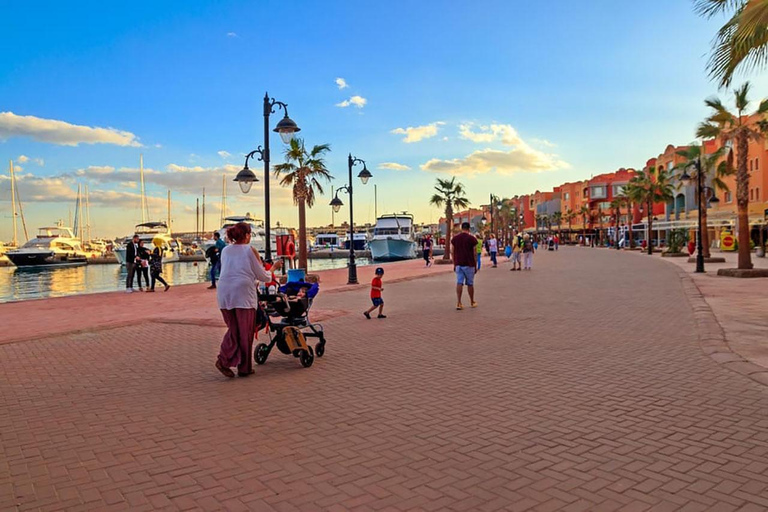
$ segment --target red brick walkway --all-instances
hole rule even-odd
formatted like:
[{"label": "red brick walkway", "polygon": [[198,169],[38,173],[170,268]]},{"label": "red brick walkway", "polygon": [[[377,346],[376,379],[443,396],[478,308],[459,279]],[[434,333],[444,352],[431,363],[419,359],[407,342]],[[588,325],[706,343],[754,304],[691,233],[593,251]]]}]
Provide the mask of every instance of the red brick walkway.
[{"label": "red brick walkway", "polygon": [[634,258],[604,250],[564,248],[556,254],[538,253],[531,273],[485,268],[478,278],[478,310],[454,311],[453,282],[447,274],[384,286],[389,319],[366,321],[360,314],[368,292],[328,293],[317,299],[320,307],[349,312],[324,323],[329,339],[326,356],[304,370],[296,360],[275,353],[253,378],[225,381],[212,366],[222,328],[151,323],[0,346],[0,510],[54,509],[355,510],[766,510],[768,506],[768,388],[719,365],[701,351],[691,309],[675,268],[653,259]]}]

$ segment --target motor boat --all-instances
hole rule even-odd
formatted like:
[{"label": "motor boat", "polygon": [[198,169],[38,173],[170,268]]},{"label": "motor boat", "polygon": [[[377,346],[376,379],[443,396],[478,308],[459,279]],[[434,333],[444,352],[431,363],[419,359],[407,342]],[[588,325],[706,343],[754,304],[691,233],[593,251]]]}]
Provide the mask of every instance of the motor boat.
[{"label": "motor boat", "polygon": [[[354,251],[363,251],[367,249],[368,241],[367,237],[365,233],[354,233]],[[343,249],[349,250],[350,245],[349,242],[349,236],[347,235],[342,239],[340,244]]]},{"label": "motor boat", "polygon": [[[265,241],[266,239],[263,221],[254,217],[249,212],[244,216],[233,216],[225,217],[223,225],[218,231],[222,240],[228,243],[231,243],[227,236],[227,230],[236,224],[243,222],[250,226],[252,235],[250,245],[257,250],[260,254],[264,254],[266,245]],[[202,241],[202,246],[204,254],[215,242],[213,239]],[[270,233],[273,240],[272,247],[275,247],[275,233]]]},{"label": "motor boat", "polygon": [[[159,246],[163,251],[163,262],[167,263],[179,261],[181,250],[181,243],[172,237],[171,231],[166,222],[162,221],[156,222],[147,222],[136,225],[134,233],[138,235],[140,240],[144,242],[144,246],[151,252],[155,246]],[[118,261],[121,265],[125,265],[126,253],[126,244],[131,241],[133,235],[129,235],[123,239],[122,243],[117,244],[113,251]]]},{"label": "motor boat", "polygon": [[71,228],[58,225],[56,226],[39,228],[37,236],[26,243],[20,248],[7,251],[5,254],[14,265],[21,268],[36,267],[55,267],[78,266],[87,264],[87,257],[82,247],[80,239],[74,236]]},{"label": "motor boat", "polygon": [[413,215],[405,212],[401,214],[391,214],[383,215],[377,219],[374,229],[373,237],[368,243],[371,253],[371,258],[375,261],[389,261],[411,259],[416,258],[416,244],[413,231]]},{"label": "motor boat", "polygon": [[314,242],[311,247],[312,251],[315,251],[329,249],[340,249],[340,240],[339,236],[335,233],[320,233],[315,236]]}]

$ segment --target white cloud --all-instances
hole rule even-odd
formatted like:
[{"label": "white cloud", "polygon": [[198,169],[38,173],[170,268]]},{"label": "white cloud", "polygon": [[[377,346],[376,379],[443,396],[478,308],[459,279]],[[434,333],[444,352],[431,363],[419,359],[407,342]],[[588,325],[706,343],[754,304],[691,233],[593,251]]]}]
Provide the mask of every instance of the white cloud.
[{"label": "white cloud", "polygon": [[39,142],[43,142],[69,146],[76,146],[82,143],[87,144],[111,144],[121,146],[127,146],[140,147],[137,136],[130,132],[109,128],[93,127],[71,124],[67,122],[30,116],[19,116],[11,112],[0,112],[0,140],[16,137],[28,137]]},{"label": "white cloud", "polygon": [[434,122],[427,125],[403,128],[397,128],[391,131],[391,133],[405,135],[403,142],[410,143],[416,142],[436,136],[438,132],[439,126],[446,124],[441,121]]},{"label": "white cloud", "polygon": [[349,87],[349,86],[344,78],[335,78],[335,83],[337,86],[339,90],[341,90]]},{"label": "white cloud", "polygon": [[367,103],[367,99],[358,95],[354,95],[348,99],[336,104],[337,107],[345,108],[353,105],[358,108],[363,108]]},{"label": "white cloud", "polygon": [[225,159],[231,157],[231,154],[228,152],[224,150],[221,150],[216,153],[222,158]]},{"label": "white cloud", "polygon": [[556,147],[556,144],[553,143],[545,139],[531,138],[530,141],[533,144],[550,148]]},{"label": "white cloud", "polygon": [[423,171],[446,173],[456,175],[463,174],[467,175],[484,174],[493,170],[500,174],[511,174],[521,172],[540,172],[568,168],[569,164],[559,159],[557,155],[547,154],[523,144],[509,151],[489,149],[478,150],[462,158],[446,160],[432,159],[419,166]]},{"label": "white cloud", "polygon": [[406,171],[411,169],[409,166],[393,162],[385,162],[378,165],[378,169],[383,169],[399,171]]},{"label": "white cloud", "polygon": [[459,125],[459,137],[478,143],[486,143],[498,140],[503,144],[509,146],[516,146],[523,143],[515,128],[508,124],[492,124],[488,126],[481,125],[477,127],[479,131],[473,131],[474,127],[474,123],[467,123]]},{"label": "white cloud", "polygon": [[24,155],[20,155],[17,160],[17,162],[22,163],[26,163],[28,160],[29,162],[29,157],[28,157]]},{"label": "white cloud", "polygon": [[227,37],[234,38],[238,37],[238,34],[234,32],[228,32],[227,35]]},{"label": "white cloud", "polygon": [[162,144],[157,143],[153,145],[155,146],[153,147],[157,148],[161,148],[163,147]]}]

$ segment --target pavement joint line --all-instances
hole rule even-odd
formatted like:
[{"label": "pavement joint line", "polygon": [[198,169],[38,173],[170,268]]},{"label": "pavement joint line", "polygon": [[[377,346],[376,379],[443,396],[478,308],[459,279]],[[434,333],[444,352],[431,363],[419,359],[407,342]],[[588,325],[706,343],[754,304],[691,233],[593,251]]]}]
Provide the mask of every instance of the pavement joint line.
[{"label": "pavement joint line", "polygon": [[707,355],[718,364],[731,371],[741,374],[762,385],[768,386],[768,368],[748,360],[736,352],[732,350],[723,328],[696,282],[685,270],[672,262],[661,257],[662,261],[672,264],[681,279],[682,287],[692,309],[696,325],[699,343],[702,352]]}]

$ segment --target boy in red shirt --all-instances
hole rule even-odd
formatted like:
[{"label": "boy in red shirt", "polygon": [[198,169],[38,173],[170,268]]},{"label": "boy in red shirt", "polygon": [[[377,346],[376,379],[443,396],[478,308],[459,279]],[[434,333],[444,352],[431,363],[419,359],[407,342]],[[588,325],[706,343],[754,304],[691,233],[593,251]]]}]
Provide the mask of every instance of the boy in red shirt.
[{"label": "boy in red shirt", "polygon": [[373,306],[363,313],[367,319],[371,319],[370,313],[378,307],[379,311],[377,318],[388,318],[383,314],[384,302],[381,295],[383,289],[382,282],[382,278],[384,274],[384,268],[378,267],[375,271],[375,277],[372,279],[370,296],[373,304]]}]

